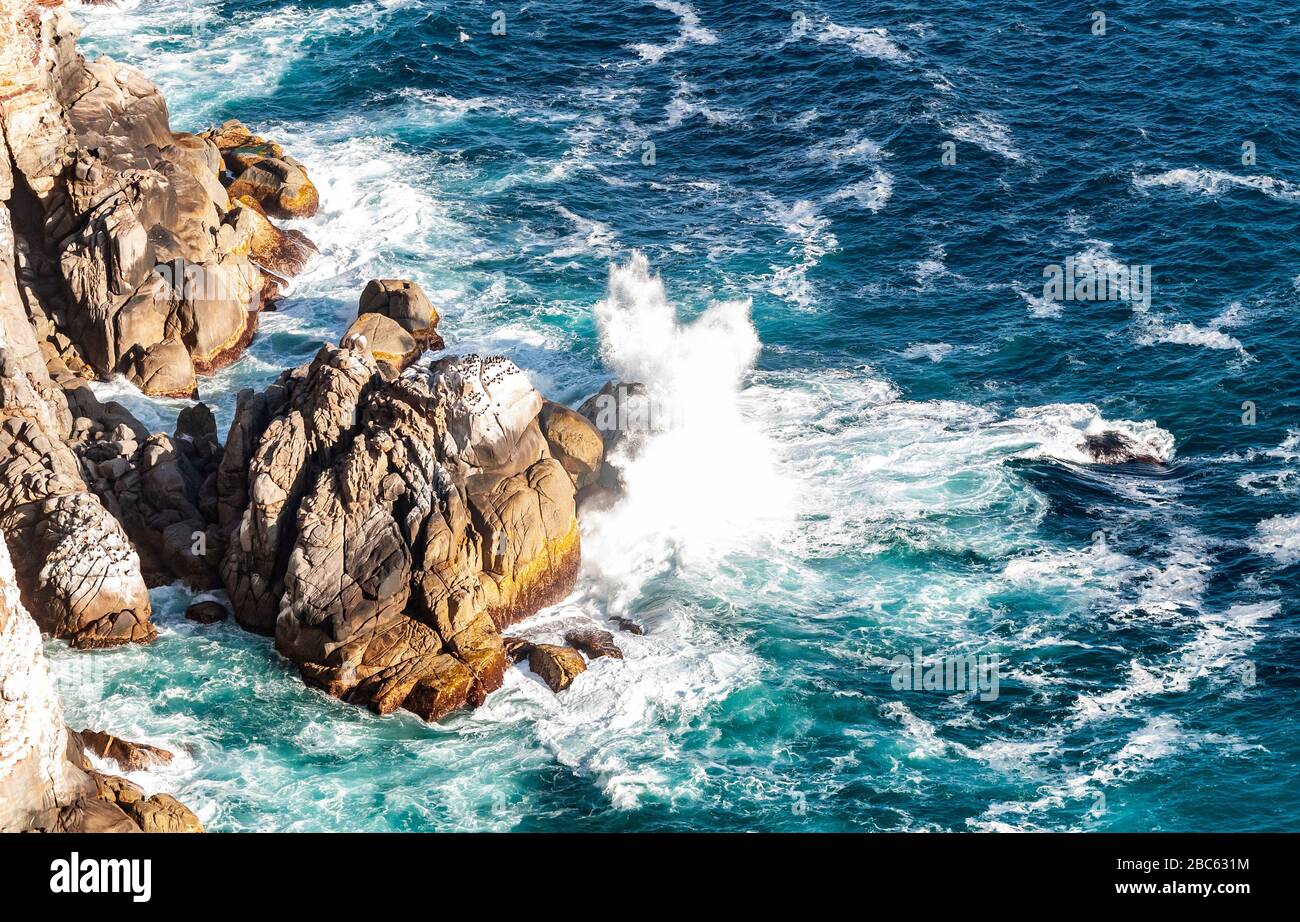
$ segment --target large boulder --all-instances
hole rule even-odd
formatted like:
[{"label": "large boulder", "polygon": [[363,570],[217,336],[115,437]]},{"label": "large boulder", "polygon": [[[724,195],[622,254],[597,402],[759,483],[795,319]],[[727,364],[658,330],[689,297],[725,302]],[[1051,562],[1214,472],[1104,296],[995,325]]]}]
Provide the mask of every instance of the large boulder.
[{"label": "large boulder", "polygon": [[569,647],[549,644],[535,644],[531,647],[528,657],[529,668],[546,682],[553,692],[559,692],[567,689],[574,679],[586,669],[585,661],[578,651]]},{"label": "large boulder", "polygon": [[130,380],[145,394],[151,396],[182,398],[196,398],[198,393],[198,385],[190,352],[180,340],[172,338],[161,341],[145,349],[136,345],[126,359],[125,372]]},{"label": "large boulder", "polygon": [[228,508],[245,503],[237,522],[231,522],[222,574],[237,620],[248,629],[274,634],[278,651],[299,665],[305,679],[328,692],[385,713],[402,706],[432,720],[466,705],[475,706],[501,684],[508,663],[499,630],[566,596],[576,580],[579,552],[573,482],[549,451],[536,421],[543,401],[522,372],[506,359],[469,356],[414,366],[395,380],[382,375],[370,351],[354,340],[343,348],[324,347],[310,366],[283,375],[260,399],[242,394],[219,479],[223,522]]},{"label": "large boulder", "polygon": [[599,431],[586,417],[564,406],[548,401],[543,406],[540,417],[541,427],[553,454],[573,479],[576,487],[580,490],[596,481],[600,473],[604,458],[604,442]]},{"label": "large boulder", "polygon": [[385,367],[395,376],[418,358],[424,352],[414,338],[395,321],[383,315],[371,313],[361,315],[349,328],[342,339],[343,342],[354,342],[367,349],[379,364]]},{"label": "large boulder", "polygon": [[168,764],[173,760],[173,755],[170,751],[147,744],[131,742],[103,732],[83,728],[78,734],[84,747],[102,758],[116,762],[120,769],[127,772],[141,771]]},{"label": "large boulder", "polygon": [[255,135],[237,120],[229,120],[220,127],[206,134],[222,154],[227,169],[234,178],[228,186],[229,197],[236,199],[246,196],[256,201],[266,214],[280,218],[301,218],[314,216],[319,206],[319,193],[300,162],[286,154],[279,145]]},{"label": "large boulder", "polygon": [[413,281],[401,279],[377,279],[369,281],[359,299],[359,315],[374,313],[383,315],[394,320],[428,349],[441,350],[446,346],[436,329],[441,317],[420,286]]}]

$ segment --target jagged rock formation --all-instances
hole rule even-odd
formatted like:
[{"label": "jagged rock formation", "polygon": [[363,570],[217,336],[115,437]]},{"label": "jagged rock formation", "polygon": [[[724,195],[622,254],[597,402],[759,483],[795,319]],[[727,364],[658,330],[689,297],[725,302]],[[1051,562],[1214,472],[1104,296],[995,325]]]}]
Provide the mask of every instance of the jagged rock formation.
[{"label": "jagged rock formation", "polygon": [[232,199],[248,198],[255,201],[263,214],[284,218],[301,218],[314,216],[319,206],[319,195],[301,163],[285,153],[280,145],[254,134],[238,120],[229,120],[218,129],[203,133],[200,137],[211,142],[219,152],[230,175],[229,193]]},{"label": "jagged rock formation", "polygon": [[131,772],[143,770],[159,765],[169,764],[173,758],[173,754],[167,750],[147,744],[131,742],[106,733],[89,729],[83,729],[77,733],[84,747],[102,758],[109,759],[117,763],[121,770]]},{"label": "jagged rock formation", "polygon": [[25,604],[35,613],[42,629],[77,646],[95,647],[150,640],[157,634],[149,620],[151,609],[138,558],[121,527],[81,478],[80,461],[62,437],[63,431],[25,373],[0,342],[0,528],[13,546],[17,579]]},{"label": "jagged rock formation", "polygon": [[324,347],[311,365],[286,373],[263,394],[242,393],[218,477],[220,521],[230,531],[221,572],[238,621],[247,629],[274,635],[280,652],[299,664],[305,679],[330,693],[387,712],[402,706],[432,720],[467,704],[476,706],[501,683],[507,660],[499,630],[570,592],[580,557],[574,481],[554,456],[537,420],[544,400],[512,363],[499,357],[451,357],[412,367],[396,380],[388,380],[363,344],[353,341],[341,348]]},{"label": "jagged rock formation", "polygon": [[215,418],[205,404],[195,404],[180,413],[174,435],[150,434],[133,418],[110,429],[106,423],[115,418],[86,391],[86,395],[77,404],[71,443],[81,459],[83,477],[125,529],[140,557],[142,574],[147,584],[153,587],[179,579],[196,589],[219,588],[218,568],[223,549],[221,531],[216,527],[217,511],[216,481],[223,450],[217,439]]},{"label": "jagged rock formation", "polygon": [[0,831],[25,830],[44,815],[55,812],[94,792],[93,782],[69,758],[69,740],[55,686],[42,651],[40,633],[20,599],[6,542],[0,537],[0,793]]},{"label": "jagged rock formation", "polygon": [[[0,0],[0,195],[13,236],[21,300],[45,362],[54,378],[127,373],[147,394],[191,396],[197,374],[210,373],[236,358],[255,334],[260,298],[302,267],[313,247],[299,231],[281,232],[264,216],[269,195],[280,213],[313,211],[317,193],[298,166],[281,159],[284,176],[276,190],[241,177],[228,193],[221,180],[231,157],[214,136],[172,132],[163,96],[140,72],[105,57],[88,63],[76,50],[79,28],[63,8],[36,0]],[[246,172],[274,173],[279,167],[260,162]]]}]

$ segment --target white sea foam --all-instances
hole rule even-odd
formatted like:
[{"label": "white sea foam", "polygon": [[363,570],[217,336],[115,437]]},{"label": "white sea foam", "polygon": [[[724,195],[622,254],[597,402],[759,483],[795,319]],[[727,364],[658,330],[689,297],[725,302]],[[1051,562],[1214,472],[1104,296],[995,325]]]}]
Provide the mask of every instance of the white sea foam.
[{"label": "white sea foam", "polygon": [[919,290],[927,290],[933,280],[949,274],[945,262],[947,254],[945,248],[940,244],[935,244],[930,247],[928,257],[916,263],[913,269],[913,274]]},{"label": "white sea foam", "polygon": [[1235,351],[1243,360],[1251,358],[1241,341],[1222,330],[1226,327],[1235,327],[1244,324],[1248,318],[1248,313],[1240,302],[1233,302],[1203,328],[1188,322],[1174,323],[1165,318],[1146,314],[1135,305],[1135,310],[1139,312],[1137,341],[1141,344],[1169,343],[1194,346],[1211,349]]},{"label": "white sea foam", "polygon": [[954,347],[947,343],[917,343],[906,348],[899,354],[904,358],[913,360],[920,359],[927,359],[937,364],[954,351]]},{"label": "white sea foam", "polygon": [[1217,329],[1198,327],[1191,323],[1169,323],[1162,319],[1153,317],[1147,319],[1140,329],[1138,340],[1139,344],[1166,343],[1195,346],[1217,350],[1226,350],[1235,351],[1244,358],[1249,356],[1241,342],[1234,337]]},{"label": "white sea foam", "polygon": [[1032,293],[1018,284],[1014,288],[1028,306],[1031,315],[1040,318],[1055,318],[1061,315],[1064,302]]},{"label": "white sea foam", "polygon": [[802,309],[810,309],[817,300],[813,284],[808,278],[808,273],[818,265],[823,257],[839,248],[838,239],[831,230],[831,220],[821,215],[815,202],[803,199],[788,205],[765,193],[759,193],[764,205],[764,215],[768,222],[782,230],[793,245],[788,251],[795,260],[788,264],[772,264],[768,288],[770,292]]},{"label": "white sea foam", "polygon": [[1259,554],[1271,557],[1280,565],[1289,565],[1300,562],[1300,515],[1282,515],[1267,519],[1259,523],[1256,530],[1256,536],[1251,543],[1252,548]]},{"label": "white sea foam", "polygon": [[1024,447],[1016,456],[1026,458],[1049,458],[1079,464],[1092,464],[1093,460],[1084,447],[1086,437],[1116,432],[1139,444],[1161,462],[1170,462],[1175,454],[1175,440],[1171,433],[1161,428],[1154,421],[1106,420],[1094,404],[1052,404],[1043,406],[1017,409],[1013,418],[996,423],[991,429],[1005,434],[1006,444],[1012,446],[1023,440]]},{"label": "white sea foam", "polygon": [[[84,23],[83,50],[100,49],[120,60],[129,60],[143,70],[162,91],[173,114],[173,129],[199,130],[216,121],[219,112],[256,91],[273,94],[294,65],[307,54],[310,41],[378,30],[384,26],[396,6],[372,0],[335,8],[310,8],[291,5],[243,18],[228,18],[215,0],[162,0],[147,4],[76,4],[76,17]],[[237,74],[237,79],[195,80],[195,71],[213,74]]]},{"label": "white sea foam", "polygon": [[660,62],[665,56],[681,51],[691,44],[710,45],[716,44],[718,40],[716,33],[702,25],[698,14],[692,5],[674,0],[651,0],[652,5],[658,9],[673,13],[679,20],[677,36],[671,41],[660,45],[648,43],[638,43],[631,46],[638,54],[643,62],[653,64]]},{"label": "white sea foam", "polygon": [[829,195],[827,199],[828,203],[849,200],[874,213],[883,209],[893,194],[893,177],[877,167],[870,179],[861,181],[839,189]]},{"label": "white sea foam", "polygon": [[836,169],[845,164],[875,161],[890,156],[888,152],[875,142],[858,131],[854,131],[835,139],[818,142],[808,149],[806,156],[811,160],[828,163],[832,168]]},{"label": "white sea foam", "polygon": [[898,45],[887,29],[880,27],[841,26],[822,15],[808,22],[805,35],[817,42],[846,45],[855,54],[864,58],[887,61],[896,64],[903,64],[911,61],[911,55]]},{"label": "white sea foam", "polygon": [[979,112],[971,116],[963,118],[945,126],[945,129],[954,139],[968,143],[1017,163],[1024,161],[1024,156],[1016,147],[1009,128],[1003,124],[991,113]]},{"label": "white sea foam", "polygon": [[1234,189],[1251,189],[1277,200],[1291,202],[1300,201],[1300,186],[1287,181],[1264,175],[1254,175],[1244,176],[1218,170],[1181,168],[1153,174],[1133,174],[1133,184],[1141,190],[1156,187],[1175,187],[1186,191],[1216,197]]},{"label": "white sea foam", "polygon": [[665,107],[665,122],[655,130],[667,130],[678,127],[695,117],[701,118],[710,125],[723,126],[740,123],[744,116],[738,112],[713,107],[697,98],[698,89],[686,80],[678,78],[676,82],[676,91]]}]

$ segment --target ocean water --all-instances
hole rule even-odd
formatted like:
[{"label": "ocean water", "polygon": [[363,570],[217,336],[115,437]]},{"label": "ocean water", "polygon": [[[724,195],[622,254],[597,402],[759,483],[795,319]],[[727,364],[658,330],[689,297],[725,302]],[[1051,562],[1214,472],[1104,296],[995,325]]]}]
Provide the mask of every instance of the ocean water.
[{"label": "ocean water", "polygon": [[[631,466],[625,504],[584,524],[584,571],[576,594],[521,627],[539,638],[620,615],[644,624],[645,636],[619,634],[626,660],[600,660],[558,697],[524,668],[480,709],[430,726],[407,714],[380,718],[307,689],[264,638],[182,619],[191,594],[176,586],[154,591],[159,640],[150,647],[82,654],[50,642],[70,720],[176,749],[176,764],[136,780],[181,796],[213,830],[1300,830],[1297,566],[1300,562],[1300,56],[1300,13],[1275,4],[1139,2],[1115,9],[1099,36],[1087,11],[1008,1],[931,4],[631,2],[428,3],[415,0],[130,0],[77,9],[85,51],[137,65],[164,89],[176,128],[196,130],[236,116],[305,162],[323,197],[319,216],[299,223],[322,251],[240,362],[200,386],[225,426],[239,387],[261,386],[345,330],[367,278],[414,277],[440,306],[453,350],[507,353],[551,398],[575,405],[613,375],[647,381],[680,421]],[[999,694],[896,689],[890,660],[919,648],[926,658],[998,654]],[[1045,299],[1044,266],[1150,266],[1150,302]],[[1101,467],[1085,463],[1084,432],[1125,431],[1168,463]],[[110,382],[99,386],[165,428],[179,407]]]}]

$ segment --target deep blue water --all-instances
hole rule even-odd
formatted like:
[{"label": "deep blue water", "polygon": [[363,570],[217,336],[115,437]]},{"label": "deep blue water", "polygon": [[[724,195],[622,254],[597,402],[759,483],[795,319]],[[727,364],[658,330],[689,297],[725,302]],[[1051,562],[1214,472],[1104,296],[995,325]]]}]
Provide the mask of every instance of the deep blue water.
[{"label": "deep blue water", "polygon": [[[155,592],[161,638],[152,648],[72,656],[52,643],[73,720],[163,742],[187,754],[152,785],[175,791],[217,829],[1227,830],[1300,828],[1296,579],[1300,553],[1300,121],[1300,13],[1272,3],[1126,3],[1096,36],[1084,7],[1002,2],[862,5],[745,3],[149,2],[81,9],[84,48],[139,67],[165,90],[176,129],[197,130],[233,116],[285,143],[319,183],[324,208],[303,226],[323,253],[241,362],[200,388],[227,420],[238,387],[263,384],[345,330],[367,278],[415,277],[442,307],[452,348],[507,353],[554,399],[577,403],[614,373],[647,377],[680,405],[709,408],[705,422],[672,434],[635,476],[628,507],[587,528],[585,579],[572,599],[523,627],[541,636],[565,624],[627,613],[647,625],[645,638],[621,635],[626,661],[601,660],[559,697],[521,671],[479,711],[430,728],[408,715],[380,719],[305,689],[263,638],[184,622],[181,589]],[[998,652],[1003,663],[998,697],[893,688],[889,661],[918,647],[929,657]],[[1150,266],[1151,303],[1043,300],[1044,266],[1078,262]],[[1087,426],[1123,430],[1169,454],[1166,465],[1087,466],[1077,446]],[[639,250],[681,317],[668,325],[653,284],[626,267]],[[610,283],[621,296],[603,341],[595,316]],[[161,425],[179,404],[126,397]],[[504,10],[506,35],[492,35],[494,11]]]}]

